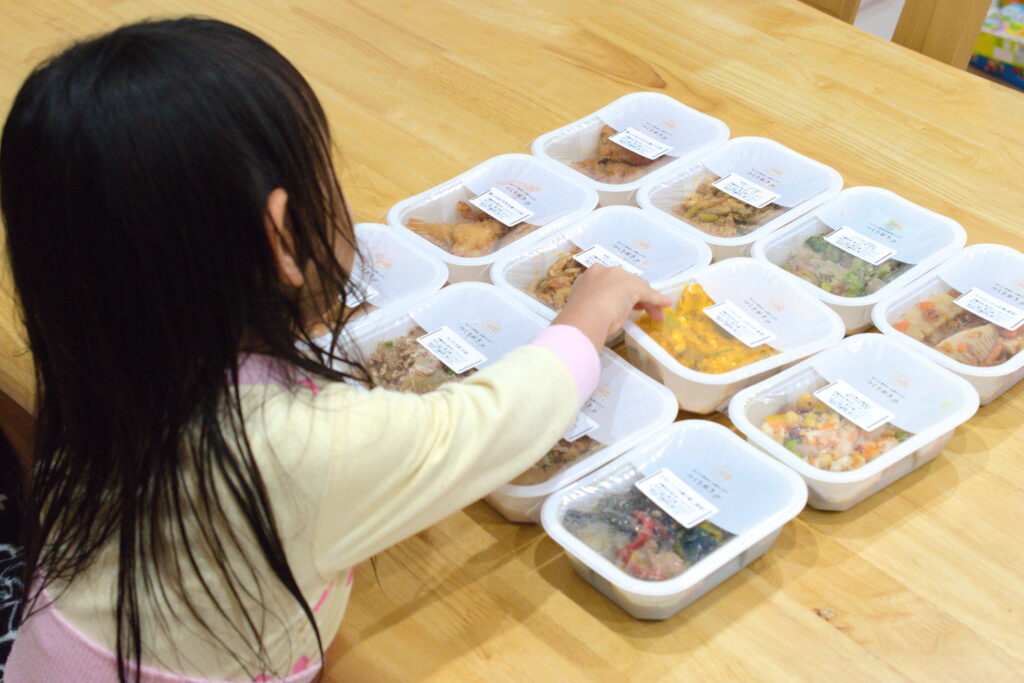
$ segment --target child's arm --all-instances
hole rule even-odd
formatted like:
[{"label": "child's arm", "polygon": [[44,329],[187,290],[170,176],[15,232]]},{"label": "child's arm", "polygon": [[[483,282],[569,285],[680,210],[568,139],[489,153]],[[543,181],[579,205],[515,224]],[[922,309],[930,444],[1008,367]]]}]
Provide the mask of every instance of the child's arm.
[{"label": "child's arm", "polygon": [[[313,425],[312,446],[324,448],[331,458],[318,515],[313,552],[319,571],[325,575],[344,569],[431,525],[451,513],[484,496],[531,466],[557,442],[597,383],[600,367],[596,349],[625,319],[634,305],[662,306],[668,303],[642,281],[617,269],[598,268],[580,278],[564,314],[550,327],[533,342],[463,381],[422,396],[379,390],[361,393],[341,385],[329,386],[313,402],[312,409],[321,416]],[[323,409],[333,418],[324,420]]]}]

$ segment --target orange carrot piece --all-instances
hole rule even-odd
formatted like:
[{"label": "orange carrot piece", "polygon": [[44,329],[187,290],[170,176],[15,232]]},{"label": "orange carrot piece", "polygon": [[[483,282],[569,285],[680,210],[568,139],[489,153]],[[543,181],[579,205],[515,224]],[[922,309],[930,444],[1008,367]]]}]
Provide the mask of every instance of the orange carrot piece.
[{"label": "orange carrot piece", "polygon": [[910,325],[909,321],[902,320],[892,324],[893,328],[901,332],[906,332]]},{"label": "orange carrot piece", "polygon": [[935,302],[928,300],[920,302],[916,305],[922,310],[933,310],[935,307]]}]

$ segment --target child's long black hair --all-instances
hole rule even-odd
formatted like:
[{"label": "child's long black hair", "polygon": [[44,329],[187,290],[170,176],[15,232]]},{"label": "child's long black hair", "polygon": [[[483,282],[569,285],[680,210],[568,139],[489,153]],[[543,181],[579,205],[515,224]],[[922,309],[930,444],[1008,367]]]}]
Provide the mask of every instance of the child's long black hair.
[{"label": "child's long black hair", "polygon": [[[191,18],[134,24],[75,45],[37,68],[21,87],[4,128],[0,152],[0,201],[7,232],[7,248],[36,370],[38,430],[28,499],[32,522],[27,539],[27,574],[46,584],[75,581],[107,546],[117,550],[117,671],[121,682],[136,677],[142,650],[140,599],[185,599],[192,618],[217,639],[193,601],[179,589],[184,575],[212,565],[218,575],[203,583],[230,587],[226,594],[205,590],[221,617],[237,614],[261,577],[273,576],[295,600],[321,641],[312,615],[289,566],[262,477],[246,438],[237,383],[239,351],[263,351],[312,375],[341,380],[334,352],[310,357],[295,348],[303,339],[304,310],[328,311],[343,292],[348,277],[333,255],[336,239],[355,245],[350,217],[332,167],[328,125],[309,84],[280,53],[252,34],[218,21]],[[276,187],[286,190],[291,249],[314,294],[282,286],[266,230],[268,196]],[[273,673],[261,640],[266,615],[248,614],[229,639],[252,649],[230,654],[261,669],[251,674]],[[239,529],[224,523],[230,511],[248,522]],[[241,553],[249,566],[228,565],[227,553]],[[348,363],[351,372],[366,380],[358,364]]]}]

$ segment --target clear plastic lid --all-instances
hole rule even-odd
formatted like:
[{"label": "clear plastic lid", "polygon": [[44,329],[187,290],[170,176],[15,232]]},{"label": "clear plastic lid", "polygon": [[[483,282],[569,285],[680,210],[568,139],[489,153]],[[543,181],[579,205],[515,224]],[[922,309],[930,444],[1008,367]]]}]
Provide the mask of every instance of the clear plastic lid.
[{"label": "clear plastic lid", "polygon": [[506,154],[488,160],[448,182],[396,204],[388,213],[388,225],[407,230],[421,244],[448,263],[470,266],[487,264],[496,260],[511,246],[523,240],[538,239],[590,211],[597,203],[596,192],[574,180],[555,165],[524,154]]},{"label": "clear plastic lid", "polygon": [[730,404],[729,414],[735,425],[758,445],[803,473],[818,478],[841,480],[867,478],[966,421],[978,408],[978,394],[966,381],[920,357],[882,334],[861,334],[850,337],[786,371],[739,392]]},{"label": "clear plastic lid", "polygon": [[729,129],[723,122],[693,109],[664,94],[638,91],[622,97],[583,119],[541,136],[533,144],[533,154],[552,160],[573,171],[598,189],[608,191],[625,191],[634,189],[653,174],[679,161],[702,153],[729,139]]},{"label": "clear plastic lid", "polygon": [[613,206],[598,209],[539,244],[510,254],[495,264],[491,271],[491,279],[500,287],[515,291],[533,311],[550,319],[563,308],[572,284],[585,267],[577,258],[595,248],[603,254],[605,263],[626,268],[654,283],[675,277],[692,268],[706,266],[712,258],[707,245],[683,234],[673,226],[654,216],[635,207]]},{"label": "clear plastic lid", "polygon": [[794,473],[750,445],[723,426],[704,420],[679,421],[588,477],[550,497],[543,507],[542,524],[553,539],[607,580],[627,591],[649,595],[668,595],[684,591],[793,518],[805,505],[808,493],[802,480]]},{"label": "clear plastic lid", "polygon": [[770,262],[806,281],[826,296],[821,298],[832,303],[872,303],[891,291],[914,279],[955,253],[966,242],[966,235],[959,223],[910,202],[886,190],[872,187],[858,187],[845,189],[806,217],[758,240],[752,251],[752,257]]},{"label": "clear plastic lid", "polygon": [[778,227],[839,191],[842,185],[842,178],[835,170],[795,152],[774,141],[757,137],[734,138],[702,157],[698,161],[642,187],[637,195],[640,207],[654,209],[672,217],[710,243],[724,245],[748,243]]},{"label": "clear plastic lid", "polygon": [[879,330],[905,343],[910,343],[941,364],[968,375],[995,376],[1009,374],[1024,365],[1024,296],[1024,254],[1002,245],[975,245],[967,247],[913,285],[882,300],[873,311],[872,318]]},{"label": "clear plastic lid", "polygon": [[819,300],[770,265],[748,258],[735,258],[717,263],[660,289],[677,300],[676,306],[665,310],[665,322],[655,323],[645,314],[626,324],[626,332],[665,366],[680,376],[725,384],[783,365],[825,348],[841,339],[845,328],[840,318]]},{"label": "clear plastic lid", "polygon": [[423,296],[439,290],[448,279],[447,267],[440,259],[408,238],[405,232],[385,225],[372,223],[360,223],[355,226],[357,253],[353,268],[353,282],[364,298],[366,306],[372,311],[404,299]]}]

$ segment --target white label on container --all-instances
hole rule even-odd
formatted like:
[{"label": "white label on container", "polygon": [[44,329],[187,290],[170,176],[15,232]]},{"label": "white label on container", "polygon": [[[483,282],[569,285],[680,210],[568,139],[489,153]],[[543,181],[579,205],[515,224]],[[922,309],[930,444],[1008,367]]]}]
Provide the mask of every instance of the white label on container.
[{"label": "white label on container", "polygon": [[718,512],[718,508],[698,493],[675,474],[667,468],[662,469],[636,482],[635,487],[674,519],[686,528],[691,528],[696,526]]},{"label": "white label on container", "polygon": [[578,412],[573,424],[567,432],[562,437],[565,441],[573,442],[582,437],[590,433],[599,427],[599,424],[583,412]]},{"label": "white label on container", "polygon": [[420,337],[416,340],[453,372],[460,374],[478,365],[486,360],[485,356],[462,338],[448,326],[443,326],[435,331]]},{"label": "white label on container", "polygon": [[761,208],[778,199],[780,195],[761,186],[734,172],[712,183],[714,187],[756,208]]},{"label": "white label on container", "polygon": [[863,260],[874,266],[880,265],[897,254],[896,250],[882,244],[856,231],[852,228],[845,225],[823,238],[828,242],[859,259]]},{"label": "white label on container", "polygon": [[814,396],[865,431],[871,432],[893,420],[893,414],[883,408],[843,380],[839,379],[814,392]]},{"label": "white label on container", "polygon": [[493,187],[486,192],[468,201],[471,204],[505,225],[511,227],[533,216],[533,212],[528,209],[505,192],[495,187]]},{"label": "white label on container", "polygon": [[601,245],[594,245],[588,249],[579,253],[574,256],[575,260],[585,267],[589,267],[595,264],[600,264],[611,267],[618,267],[634,275],[641,275],[643,271],[630,264]]},{"label": "white label on container", "polygon": [[609,137],[609,140],[648,159],[654,160],[672,150],[672,147],[650,137],[632,127],[627,128]]},{"label": "white label on container", "polygon": [[732,301],[727,300],[703,309],[705,314],[748,347],[754,348],[775,338],[777,336],[757,322]]},{"label": "white label on container", "polygon": [[348,293],[348,304],[352,307],[358,306],[373,299],[381,294],[380,290],[367,282],[352,277],[349,281]]},{"label": "white label on container", "polygon": [[957,298],[954,303],[967,310],[998,326],[1011,331],[1017,330],[1024,322],[1024,310],[1020,309],[997,298],[978,288],[972,288]]}]

